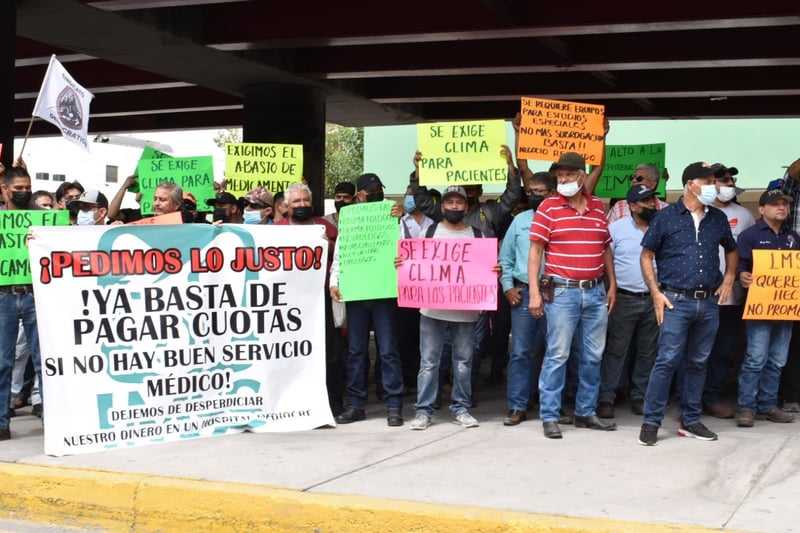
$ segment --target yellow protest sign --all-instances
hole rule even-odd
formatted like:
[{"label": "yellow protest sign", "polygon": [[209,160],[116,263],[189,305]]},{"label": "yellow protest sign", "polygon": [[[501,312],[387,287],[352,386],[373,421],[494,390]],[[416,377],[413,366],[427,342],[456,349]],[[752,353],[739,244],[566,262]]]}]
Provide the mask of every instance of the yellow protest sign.
[{"label": "yellow protest sign", "polygon": [[244,195],[254,188],[263,187],[273,193],[277,193],[286,189],[290,183],[302,181],[303,172],[303,145],[291,144],[245,143],[225,143],[225,177],[227,181],[226,190],[236,196]]},{"label": "yellow protest sign", "polygon": [[506,144],[504,120],[428,123],[417,124],[417,133],[418,149],[423,154],[419,165],[420,185],[462,185],[492,183],[504,183],[507,179],[507,165],[505,159],[501,154],[502,145]]},{"label": "yellow protest sign", "polygon": [[753,250],[753,280],[749,288],[743,316],[744,319],[771,320],[800,320],[800,252],[788,250]]},{"label": "yellow protest sign", "polygon": [[527,97],[522,97],[521,102],[521,121],[519,131],[518,158],[530,160],[557,161],[564,152],[575,152],[581,154],[588,163],[596,165],[600,163],[603,149],[604,129],[604,106],[583,103]]}]

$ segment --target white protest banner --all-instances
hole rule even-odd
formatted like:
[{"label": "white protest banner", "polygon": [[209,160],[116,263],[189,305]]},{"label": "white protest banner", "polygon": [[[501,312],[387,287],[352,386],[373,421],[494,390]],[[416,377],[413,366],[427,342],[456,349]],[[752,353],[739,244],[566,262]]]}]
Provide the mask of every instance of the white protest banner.
[{"label": "white protest banner", "polygon": [[324,288],[327,248],[319,226],[263,226],[186,224],[182,225],[33,228],[30,254],[37,306],[45,397],[45,454],[64,455],[250,431],[269,432],[304,430],[334,423],[328,404],[325,381]]}]

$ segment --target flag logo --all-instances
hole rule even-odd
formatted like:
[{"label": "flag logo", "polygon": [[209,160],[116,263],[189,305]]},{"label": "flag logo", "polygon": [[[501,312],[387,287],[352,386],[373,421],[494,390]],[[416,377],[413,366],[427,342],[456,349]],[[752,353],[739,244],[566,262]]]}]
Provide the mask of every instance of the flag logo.
[{"label": "flag logo", "polygon": [[61,121],[62,125],[74,130],[81,130],[83,123],[83,114],[80,103],[80,99],[72,87],[66,86],[57,97],[57,102],[58,116]]}]

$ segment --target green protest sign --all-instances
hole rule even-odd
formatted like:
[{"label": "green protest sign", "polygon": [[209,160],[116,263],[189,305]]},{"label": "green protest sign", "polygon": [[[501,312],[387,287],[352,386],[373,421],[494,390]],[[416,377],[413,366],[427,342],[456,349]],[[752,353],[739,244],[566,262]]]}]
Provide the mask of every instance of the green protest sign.
[{"label": "green protest sign", "polygon": [[[656,143],[654,144],[632,145],[612,145],[606,146],[606,156],[604,170],[595,189],[595,195],[604,198],[625,198],[628,191],[632,185],[631,177],[639,164],[649,164],[657,167],[662,175],[665,164],[665,143]],[[660,180],[657,189],[657,196],[662,199],[666,197],[665,182]]]},{"label": "green protest sign", "polygon": [[296,144],[242,143],[226,143],[225,148],[226,156],[225,165],[226,191],[238,196],[246,195],[253,188],[262,187],[274,193],[286,190],[291,182],[301,182],[303,174],[303,146]]},{"label": "green protest sign", "polygon": [[199,156],[196,157],[149,159],[141,159],[137,166],[138,184],[143,196],[140,204],[142,214],[153,214],[153,194],[158,185],[165,182],[178,184],[186,192],[192,193],[197,200],[198,210],[204,210],[207,200],[215,198],[213,168],[213,158],[209,156]]},{"label": "green protest sign", "polygon": [[501,152],[502,145],[506,143],[504,120],[437,123],[423,123],[417,125],[417,134],[418,148],[423,155],[419,165],[420,183],[424,185],[461,185],[495,183],[505,183],[507,179],[507,163]]},{"label": "green protest sign", "polygon": [[[166,153],[160,151],[146,144],[139,159],[139,160],[154,159],[170,158],[174,156],[172,156]],[[128,188],[128,192],[135,193],[141,192],[138,181]],[[138,165],[136,170],[134,170],[134,174],[136,174],[138,169]]]},{"label": "green protest sign", "polygon": [[15,285],[32,284],[32,279],[26,237],[31,226],[69,226],[69,212],[65,210],[1,210],[0,215],[0,259],[0,285]]},{"label": "green protest sign", "polygon": [[338,244],[339,272],[339,288],[344,301],[355,301],[397,297],[397,274],[394,262],[397,252],[397,242],[399,237],[398,218],[389,215],[394,202],[387,201],[360,203],[343,207],[340,212]]}]

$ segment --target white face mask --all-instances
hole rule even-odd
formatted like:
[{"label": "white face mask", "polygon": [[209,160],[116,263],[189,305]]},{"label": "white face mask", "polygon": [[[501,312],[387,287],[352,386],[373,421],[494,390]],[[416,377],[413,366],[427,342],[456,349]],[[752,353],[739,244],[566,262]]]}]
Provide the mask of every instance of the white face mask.
[{"label": "white face mask", "polygon": [[724,187],[720,187],[719,191],[717,195],[717,199],[724,203],[731,201],[736,195],[735,187],[722,186]]},{"label": "white face mask", "polygon": [[84,210],[80,210],[77,215],[76,220],[76,225],[96,225],[95,216],[95,212],[89,210],[85,211]]},{"label": "white face mask", "polygon": [[707,206],[713,203],[717,196],[717,191],[716,186],[712,184],[713,185],[704,185],[700,186],[701,190],[700,194],[696,196],[702,204]]},{"label": "white face mask", "polygon": [[578,183],[578,179],[577,181],[561,184],[560,182],[557,186],[558,193],[567,198],[575,196],[579,192],[581,188]]}]

